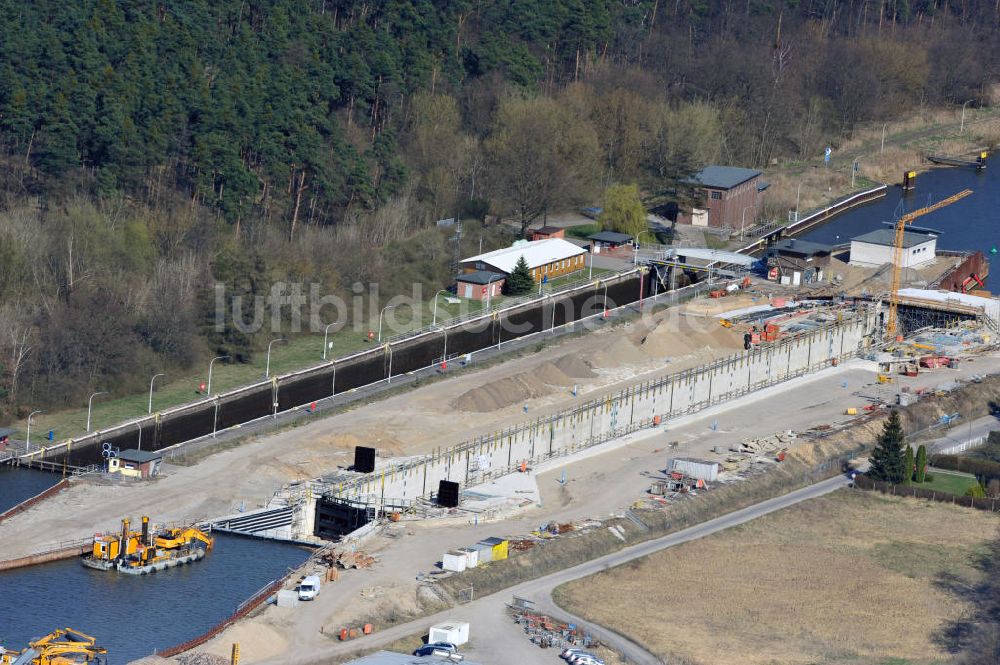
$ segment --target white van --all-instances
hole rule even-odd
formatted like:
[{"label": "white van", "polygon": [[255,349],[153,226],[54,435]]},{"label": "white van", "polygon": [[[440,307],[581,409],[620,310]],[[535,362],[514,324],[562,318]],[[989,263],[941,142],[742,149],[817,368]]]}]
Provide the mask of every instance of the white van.
[{"label": "white van", "polygon": [[314,575],[304,577],[298,588],[298,596],[299,600],[312,600],[316,598],[320,592],[321,582],[319,577]]}]

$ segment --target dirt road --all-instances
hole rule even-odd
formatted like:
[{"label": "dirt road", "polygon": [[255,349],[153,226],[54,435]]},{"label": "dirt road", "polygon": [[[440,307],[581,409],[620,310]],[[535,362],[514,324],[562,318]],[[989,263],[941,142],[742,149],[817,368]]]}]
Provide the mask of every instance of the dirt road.
[{"label": "dirt road", "polygon": [[[364,648],[373,648],[425,630],[428,626],[450,618],[459,617],[472,623],[472,638],[476,645],[465,652],[469,659],[488,665],[499,665],[510,662],[511,649],[516,649],[517,655],[530,654],[528,660],[518,659],[522,663],[557,663],[554,652],[543,651],[534,647],[527,651],[519,649],[511,637],[512,633],[520,633],[520,629],[494,631],[491,627],[510,622],[503,613],[513,594],[535,601],[541,610],[586,625],[598,635],[623,651],[630,662],[652,665],[661,661],[638,645],[599,627],[590,625],[555,606],[551,599],[551,592],[556,586],[691,540],[703,537],[812,498],[818,497],[846,486],[849,480],[838,476],[780,497],[774,498],[682,531],[626,548],[620,551],[474,601],[455,610],[450,610],[392,627],[365,639]],[[358,642],[331,643],[323,648],[306,650],[298,647],[294,656],[286,655],[266,662],[305,665],[320,663],[337,662],[338,655],[353,652],[361,646]],[[519,638],[525,645],[529,642],[522,633]]]}]

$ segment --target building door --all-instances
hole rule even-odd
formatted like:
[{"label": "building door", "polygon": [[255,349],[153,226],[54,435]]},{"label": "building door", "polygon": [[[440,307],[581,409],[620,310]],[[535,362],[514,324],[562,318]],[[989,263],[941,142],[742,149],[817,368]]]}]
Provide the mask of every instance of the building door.
[{"label": "building door", "polygon": [[464,297],[467,298],[472,298],[473,296],[473,289],[472,285],[468,284],[465,285]]},{"label": "building door", "polygon": [[692,226],[709,226],[709,217],[708,210],[696,208],[692,210]]}]

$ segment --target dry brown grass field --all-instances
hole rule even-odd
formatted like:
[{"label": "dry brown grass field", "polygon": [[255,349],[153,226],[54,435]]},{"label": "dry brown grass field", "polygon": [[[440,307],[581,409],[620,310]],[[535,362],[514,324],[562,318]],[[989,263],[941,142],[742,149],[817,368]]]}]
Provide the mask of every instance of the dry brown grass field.
[{"label": "dry brown grass field", "polygon": [[843,490],[703,539],[679,546],[556,589],[556,601],[574,612],[629,636],[669,662],[748,664],[866,663],[927,664],[948,660],[943,634],[951,623],[969,617],[973,605],[954,590],[981,578],[977,563],[1000,528],[1000,516],[942,504]]}]

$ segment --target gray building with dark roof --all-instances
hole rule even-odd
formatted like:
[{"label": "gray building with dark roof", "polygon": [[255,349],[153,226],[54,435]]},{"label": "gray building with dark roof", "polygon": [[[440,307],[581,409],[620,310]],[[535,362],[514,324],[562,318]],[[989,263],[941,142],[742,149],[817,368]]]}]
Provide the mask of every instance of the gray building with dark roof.
[{"label": "gray building with dark roof", "polygon": [[683,211],[678,214],[678,223],[721,228],[738,229],[749,228],[754,224],[762,206],[764,192],[769,185],[762,180],[762,172],[753,169],[728,166],[711,165],[704,168],[691,179],[689,183],[694,186],[700,200],[690,211]]}]

